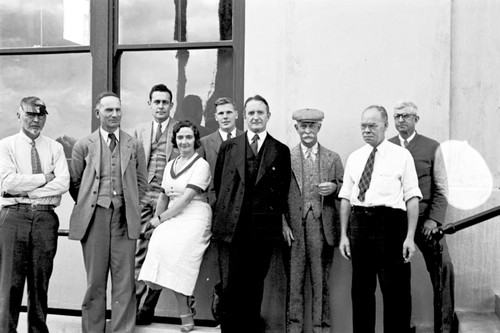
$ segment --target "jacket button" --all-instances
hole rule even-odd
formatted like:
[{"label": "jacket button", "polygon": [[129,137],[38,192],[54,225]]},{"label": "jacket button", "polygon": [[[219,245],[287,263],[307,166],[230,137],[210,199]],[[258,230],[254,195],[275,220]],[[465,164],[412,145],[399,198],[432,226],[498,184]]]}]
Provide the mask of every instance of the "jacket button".
[{"label": "jacket button", "polygon": [[94,207],[96,206],[93,204],[91,204],[92,209]]},{"label": "jacket button", "polygon": [[93,191],[93,194],[97,194],[97,192],[95,191]]}]

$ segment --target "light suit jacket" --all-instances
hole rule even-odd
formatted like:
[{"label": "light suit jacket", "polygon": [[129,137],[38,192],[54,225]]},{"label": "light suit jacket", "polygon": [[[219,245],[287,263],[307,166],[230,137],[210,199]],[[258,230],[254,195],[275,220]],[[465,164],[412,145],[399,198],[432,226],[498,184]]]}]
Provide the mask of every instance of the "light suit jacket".
[{"label": "light suit jacket", "polygon": [[[90,135],[77,141],[74,146],[72,156],[70,193],[75,203],[70,219],[69,239],[76,240],[82,240],[86,233],[97,204],[99,184],[100,184],[101,142],[100,133],[98,129]],[[140,201],[147,189],[147,174],[143,147],[138,141],[120,129],[120,152],[123,192],[128,234],[129,239],[138,239],[140,232],[141,213]]]},{"label": "light suit jacket", "polygon": [[[342,185],[343,175],[344,172],[342,163],[338,154],[318,144],[318,152],[316,158],[319,158],[320,182],[332,182],[337,184],[337,190],[328,196],[322,196],[322,221],[325,239],[329,245],[334,246],[338,245],[339,233],[339,223],[337,206],[338,202],[336,199]],[[288,194],[288,210],[285,216],[288,224],[293,231],[298,228],[302,228],[302,224],[303,214],[302,210],[303,204],[302,194],[303,188],[303,159],[300,144],[292,149],[291,154],[291,165],[292,173],[290,186],[290,190]]]}]

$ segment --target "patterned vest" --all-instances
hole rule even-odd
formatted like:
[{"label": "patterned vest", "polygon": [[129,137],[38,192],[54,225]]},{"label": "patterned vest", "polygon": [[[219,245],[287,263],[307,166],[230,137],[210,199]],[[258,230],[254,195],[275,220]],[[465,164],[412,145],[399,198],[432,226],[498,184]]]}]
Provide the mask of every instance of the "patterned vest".
[{"label": "patterned vest", "polygon": [[303,173],[302,182],[303,196],[302,194],[303,202],[303,218],[305,218],[309,209],[312,209],[314,216],[318,219],[321,215],[322,211],[321,206],[321,197],[318,191],[317,184],[321,183],[320,182],[320,176],[319,155],[318,153],[314,162],[312,158],[304,158],[304,156],[301,157],[303,165],[302,171]]},{"label": "patterned vest", "polygon": [[100,180],[97,204],[102,207],[109,208],[112,202],[115,209],[123,205],[123,192],[121,171],[120,148],[120,142],[118,142],[112,154],[104,139],[101,137],[101,152],[100,175]]}]

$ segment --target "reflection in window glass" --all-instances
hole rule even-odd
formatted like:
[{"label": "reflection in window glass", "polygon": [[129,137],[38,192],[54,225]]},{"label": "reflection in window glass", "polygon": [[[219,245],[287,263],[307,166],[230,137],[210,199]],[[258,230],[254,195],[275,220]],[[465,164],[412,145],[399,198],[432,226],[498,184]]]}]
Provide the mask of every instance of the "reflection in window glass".
[{"label": "reflection in window glass", "polygon": [[140,1],[130,0],[120,0],[119,15],[119,44],[171,43],[175,41],[182,42],[186,41],[190,42],[232,40],[232,0],[167,0],[144,0]]},{"label": "reflection in window glass", "polygon": [[121,62],[121,92],[123,116],[122,121],[122,128],[129,131],[142,122],[149,121],[153,118],[148,107],[149,92],[152,86],[159,83],[165,83],[173,93],[173,99],[174,105],[170,114],[176,119],[190,119],[196,124],[201,126],[200,131],[202,135],[215,131],[218,125],[213,118],[213,103],[216,98],[223,96],[233,97],[233,62],[231,49],[211,49],[207,50],[190,50],[124,53]]},{"label": "reflection in window glass", "polygon": [[44,0],[18,1],[0,0],[0,47],[4,48],[11,47],[37,47],[89,45],[89,35],[90,21],[89,6],[90,0]]},{"label": "reflection in window glass", "polygon": [[64,54],[66,55],[6,56],[0,57],[0,107],[2,118],[0,125],[0,139],[20,131],[20,125],[16,116],[20,100],[27,96],[37,96],[46,103],[48,114],[46,124],[42,132],[46,136],[60,141],[65,147],[66,156],[70,157],[70,151],[75,140],[89,134],[91,129],[91,54]]}]

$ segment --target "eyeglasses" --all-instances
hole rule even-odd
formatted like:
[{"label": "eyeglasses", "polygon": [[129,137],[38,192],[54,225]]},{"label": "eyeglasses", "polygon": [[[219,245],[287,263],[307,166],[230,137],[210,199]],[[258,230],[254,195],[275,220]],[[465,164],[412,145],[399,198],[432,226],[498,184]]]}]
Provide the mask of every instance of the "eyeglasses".
[{"label": "eyeglasses", "polygon": [[415,114],[402,113],[400,114],[394,114],[394,116],[393,116],[395,120],[399,120],[400,116],[401,117],[405,120],[407,120],[411,118],[409,117],[416,116]]}]

